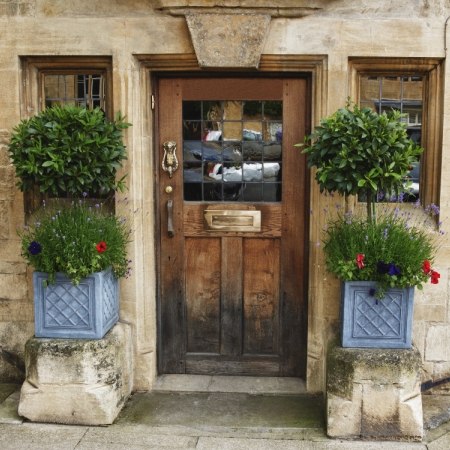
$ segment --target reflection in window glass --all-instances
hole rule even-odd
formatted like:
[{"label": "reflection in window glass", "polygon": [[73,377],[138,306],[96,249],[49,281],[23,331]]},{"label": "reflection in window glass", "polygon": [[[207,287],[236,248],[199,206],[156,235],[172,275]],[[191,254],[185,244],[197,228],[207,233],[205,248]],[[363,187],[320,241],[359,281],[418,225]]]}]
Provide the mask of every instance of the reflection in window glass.
[{"label": "reflection in window glass", "polygon": [[184,200],[189,201],[214,201],[277,202],[281,201],[282,128],[282,101],[184,101],[183,106],[183,140]]},{"label": "reflection in window glass", "polygon": [[[421,76],[400,76],[362,76],[360,80],[360,107],[368,107],[380,113],[389,111],[393,109],[398,110],[404,114],[404,120],[407,125],[407,133],[416,143],[421,144],[422,130],[423,90],[423,80]],[[420,162],[410,169],[409,179],[405,181],[405,191],[400,200],[405,201],[416,201],[419,197],[420,171]],[[397,201],[398,199],[388,193],[380,192],[377,197],[381,201]],[[410,187],[406,188],[408,181],[410,182]]]},{"label": "reflection in window glass", "polygon": [[43,84],[45,96],[45,103],[46,107],[57,105],[69,105],[80,106],[92,109],[92,108],[99,107],[105,110],[105,83],[104,76],[100,74],[85,75],[83,74],[57,75],[45,74]]}]

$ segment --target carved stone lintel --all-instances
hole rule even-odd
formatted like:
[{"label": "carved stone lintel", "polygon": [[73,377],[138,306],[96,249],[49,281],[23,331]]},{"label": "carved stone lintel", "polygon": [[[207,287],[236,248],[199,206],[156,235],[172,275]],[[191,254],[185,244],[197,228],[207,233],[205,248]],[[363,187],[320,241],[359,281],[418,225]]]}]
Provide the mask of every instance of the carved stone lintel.
[{"label": "carved stone lintel", "polygon": [[268,30],[271,19],[269,15],[253,14],[188,14],[186,18],[196,54],[200,67],[215,68],[258,68],[265,41],[266,34]]},{"label": "carved stone lintel", "polygon": [[154,8],[162,12],[175,16],[203,13],[217,13],[218,9],[223,14],[231,14],[235,13],[242,14],[256,13],[261,14],[267,14],[273,17],[303,17],[314,13],[323,9],[331,2],[336,0],[283,0],[276,2],[272,0],[154,0]]}]

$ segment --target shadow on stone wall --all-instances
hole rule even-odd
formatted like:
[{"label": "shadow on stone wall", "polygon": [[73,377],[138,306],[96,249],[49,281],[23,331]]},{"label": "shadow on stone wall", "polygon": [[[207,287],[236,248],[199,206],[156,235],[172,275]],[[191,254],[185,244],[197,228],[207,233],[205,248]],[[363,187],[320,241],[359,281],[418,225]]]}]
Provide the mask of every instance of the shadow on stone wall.
[{"label": "shadow on stone wall", "polygon": [[23,356],[4,349],[0,346],[0,382],[7,383],[22,383],[25,378],[25,365],[24,361]]}]

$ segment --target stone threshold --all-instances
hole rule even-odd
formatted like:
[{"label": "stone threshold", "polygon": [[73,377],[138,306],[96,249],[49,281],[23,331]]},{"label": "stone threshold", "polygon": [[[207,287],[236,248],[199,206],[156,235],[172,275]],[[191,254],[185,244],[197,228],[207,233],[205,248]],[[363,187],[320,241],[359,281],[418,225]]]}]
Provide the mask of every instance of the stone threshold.
[{"label": "stone threshold", "polygon": [[209,393],[241,393],[271,395],[292,395],[307,394],[306,385],[303,379],[286,377],[259,377],[245,376],[197,375],[175,374],[159,375],[153,387],[153,391],[160,392],[189,392],[198,393],[202,392]]}]

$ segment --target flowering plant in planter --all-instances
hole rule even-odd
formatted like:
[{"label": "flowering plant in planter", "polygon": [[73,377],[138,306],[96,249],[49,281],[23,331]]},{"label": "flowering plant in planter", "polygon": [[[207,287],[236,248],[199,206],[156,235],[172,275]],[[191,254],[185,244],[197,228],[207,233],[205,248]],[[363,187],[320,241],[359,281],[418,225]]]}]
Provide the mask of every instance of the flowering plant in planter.
[{"label": "flowering plant in planter", "polygon": [[54,281],[57,272],[64,273],[74,284],[78,284],[81,279],[91,274],[111,267],[116,278],[128,275],[130,262],[127,258],[126,246],[129,241],[130,232],[124,220],[112,214],[105,213],[99,203],[89,207],[87,200],[77,200],[70,203],[64,203],[60,206],[50,207],[46,205],[38,211],[32,224],[26,226],[20,234],[22,243],[22,255],[37,271],[49,273],[49,283]]},{"label": "flowering plant in planter", "polygon": [[371,294],[378,298],[383,298],[386,289],[396,287],[400,288],[415,287],[422,289],[424,283],[431,281],[434,285],[439,282],[440,274],[432,268],[433,257],[439,237],[443,232],[436,229],[436,218],[439,214],[438,206],[432,205],[423,211],[418,202],[403,211],[397,207],[391,208],[387,205],[383,207],[376,220],[370,220],[352,213],[338,214],[337,218],[328,223],[324,232],[324,248],[327,270],[343,281],[376,281],[377,287]]},{"label": "flowering plant in planter", "polygon": [[[303,151],[307,156],[309,166],[316,168],[315,177],[320,187],[321,192],[338,193],[345,196],[354,195],[366,201],[366,212],[364,216],[354,215],[350,212],[341,213],[327,225],[324,237],[324,248],[327,269],[343,281],[377,281],[377,290],[372,294],[381,299],[388,287],[422,287],[426,281],[438,282],[440,274],[431,268],[436,247],[435,238],[440,235],[436,225],[439,209],[434,205],[422,211],[415,211],[421,206],[419,201],[406,212],[386,205],[381,209],[376,200],[382,195],[401,197],[403,192],[408,189],[410,172],[424,150],[408,137],[405,123],[401,121],[402,114],[398,111],[379,114],[369,108],[361,108],[350,103],[322,121],[312,134],[306,138]],[[418,217],[419,223],[411,223]]]}]

